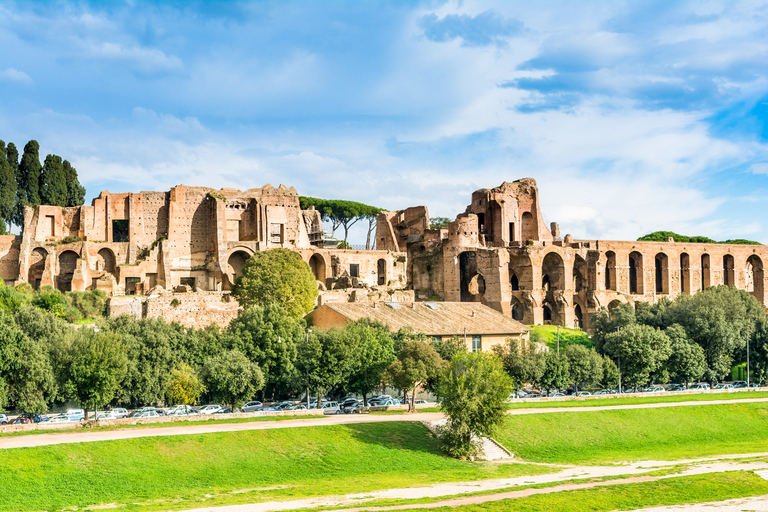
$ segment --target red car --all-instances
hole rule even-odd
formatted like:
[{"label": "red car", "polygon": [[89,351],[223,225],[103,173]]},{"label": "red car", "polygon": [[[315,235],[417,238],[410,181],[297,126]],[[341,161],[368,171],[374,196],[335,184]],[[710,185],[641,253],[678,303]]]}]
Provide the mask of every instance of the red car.
[{"label": "red car", "polygon": [[14,425],[19,424],[31,424],[32,422],[33,421],[29,418],[23,418],[19,417],[12,421],[14,422],[10,423]]}]

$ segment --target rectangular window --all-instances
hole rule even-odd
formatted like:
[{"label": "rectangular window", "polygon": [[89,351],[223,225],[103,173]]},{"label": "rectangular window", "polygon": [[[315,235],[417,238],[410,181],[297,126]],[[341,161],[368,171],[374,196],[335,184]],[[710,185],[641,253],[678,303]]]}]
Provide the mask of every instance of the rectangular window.
[{"label": "rectangular window", "polygon": [[514,222],[510,222],[509,225],[509,241],[514,243],[515,239],[515,226]]},{"label": "rectangular window", "polygon": [[282,244],[284,236],[284,224],[271,223],[270,226],[270,242],[274,243],[278,243]]},{"label": "rectangular window", "polygon": [[359,277],[359,264],[350,264],[350,277]]},{"label": "rectangular window", "polygon": [[433,335],[432,340],[436,342],[440,342],[442,341],[442,337],[440,336],[434,336]]},{"label": "rectangular window", "polygon": [[112,242],[129,242],[129,220],[112,220]]},{"label": "rectangular window", "polygon": [[137,293],[137,287],[140,283],[141,279],[138,277],[125,277],[125,295],[133,295]]},{"label": "rectangular window", "polygon": [[47,237],[51,237],[55,236],[55,217],[53,216],[46,216],[45,224],[44,224],[47,229],[47,233],[44,235]]},{"label": "rectangular window", "polygon": [[194,277],[181,277],[180,280],[180,285],[183,286],[185,285],[190,287],[193,291],[196,291],[196,281]]},{"label": "rectangular window", "polygon": [[472,352],[480,352],[482,351],[482,347],[481,336],[477,335],[473,335],[472,338]]}]

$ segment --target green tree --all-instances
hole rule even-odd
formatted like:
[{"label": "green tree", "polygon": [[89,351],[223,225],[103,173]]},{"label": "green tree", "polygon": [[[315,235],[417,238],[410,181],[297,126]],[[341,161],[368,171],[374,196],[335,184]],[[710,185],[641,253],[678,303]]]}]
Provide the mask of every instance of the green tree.
[{"label": "green tree", "polygon": [[758,320],[753,337],[749,344],[750,354],[750,382],[763,383],[768,382],[768,320],[765,318]]},{"label": "green tree", "polygon": [[80,183],[76,169],[72,166],[68,160],[63,160],[63,170],[67,185],[67,198],[65,206],[73,207],[74,206],[80,206],[84,204],[86,190]]},{"label": "green tree", "polygon": [[265,306],[253,306],[244,310],[231,322],[227,331],[228,347],[242,352],[251,360],[257,363],[265,376],[265,385],[275,387],[288,385],[296,371],[295,364],[297,356],[297,347],[305,340],[305,328],[303,322],[288,314],[277,304],[269,304]]},{"label": "green tree", "polygon": [[674,324],[667,328],[665,332],[670,340],[670,345],[671,353],[667,363],[667,369],[670,376],[677,378],[687,385],[690,382],[696,381],[702,377],[707,369],[707,365],[705,355],[703,349],[697,344],[688,339],[683,327],[678,324]]},{"label": "green tree", "polygon": [[503,421],[506,411],[505,402],[513,388],[513,383],[504,370],[500,359],[495,355],[481,352],[473,353],[463,352],[455,355],[439,380],[438,395],[442,410],[447,414],[449,421],[440,438],[442,449],[451,456],[464,457],[476,455],[478,447],[474,439],[483,436],[492,436],[497,428]]},{"label": "green tree", "polygon": [[331,223],[333,234],[341,226],[344,230],[344,244],[347,245],[349,229],[361,219],[369,219],[369,243],[370,241],[371,224],[378,214],[383,210],[380,208],[352,201],[314,198],[312,197],[300,196],[300,205],[302,209],[307,209],[312,205],[319,211],[323,220]]},{"label": "green tree", "polygon": [[61,157],[56,155],[47,155],[44,162],[40,177],[40,198],[42,204],[61,206],[67,206],[68,192],[68,187]]},{"label": "green tree", "polygon": [[299,345],[296,365],[298,370],[297,377],[299,381],[303,382],[309,396],[313,390],[317,394],[318,404],[322,404],[322,397],[327,391],[340,385],[346,381],[356,361],[352,347],[341,329],[322,330],[310,332],[305,341]]},{"label": "green tree", "polygon": [[594,326],[592,338],[599,353],[605,352],[602,347],[605,341],[606,335],[610,333],[615,332],[622,327],[636,323],[635,310],[631,304],[624,303],[617,306],[609,312],[608,308],[602,308],[592,315],[592,322]]},{"label": "green tree", "polygon": [[396,359],[389,367],[387,371],[390,382],[398,389],[402,390],[406,395],[410,390],[412,394],[409,406],[409,412],[415,412],[415,396],[417,387],[438,375],[446,365],[445,361],[437,354],[430,344],[423,341],[412,340],[405,343],[397,354]]},{"label": "green tree", "polygon": [[19,167],[19,171],[20,179],[18,183],[19,188],[25,192],[25,198],[26,204],[33,205],[37,205],[41,204],[41,200],[40,187],[42,167],[39,155],[39,143],[35,140],[31,140],[25,146]]},{"label": "green tree", "polygon": [[14,143],[9,142],[6,149],[6,160],[10,165],[15,177],[16,189],[16,196],[14,204],[14,208],[11,217],[11,222],[17,226],[23,228],[23,206],[26,200],[26,191],[21,186],[21,179],[19,161],[19,153]]},{"label": "green tree", "polygon": [[126,349],[118,335],[113,332],[101,330],[97,332],[91,329],[83,328],[78,331],[70,348],[69,359],[66,371],[66,387],[67,393],[85,408],[87,420],[89,411],[95,411],[100,407],[106,406],[112,399],[116,397],[127,368],[127,360]]},{"label": "green tree", "polygon": [[580,385],[601,382],[603,378],[602,359],[594,350],[590,350],[583,346],[574,344],[566,347],[565,354],[568,359],[569,365],[569,381],[574,387],[574,392],[577,392]]},{"label": "green tree", "polygon": [[3,222],[2,231],[10,232],[10,228],[16,203],[17,186],[16,181],[15,170],[8,160],[7,150],[4,141],[0,140],[0,218]]},{"label": "green tree", "polygon": [[289,315],[299,319],[313,309],[317,295],[317,284],[309,266],[297,252],[281,248],[258,252],[248,259],[243,269],[243,275],[236,279],[231,293],[244,308],[256,305],[280,304]]},{"label": "green tree", "polygon": [[446,217],[434,217],[430,219],[430,229],[448,229],[450,221],[450,219]]},{"label": "green tree", "polygon": [[204,389],[202,383],[193,369],[187,363],[183,363],[172,371],[166,389],[166,400],[171,405],[196,405]]},{"label": "green tree", "polygon": [[604,352],[618,362],[622,377],[622,384],[636,387],[648,383],[652,374],[665,364],[670,354],[670,340],[663,331],[646,325],[631,324],[607,335],[603,347]]},{"label": "green tree", "polygon": [[254,396],[256,392],[264,386],[264,376],[257,364],[251,361],[241,352],[237,350],[230,350],[207,360],[204,366],[203,375],[208,388],[215,396],[219,400],[235,409]]},{"label": "green tree", "polygon": [[355,355],[350,372],[346,382],[346,388],[353,392],[362,394],[364,403],[367,407],[367,395],[382,383],[382,376],[394,359],[393,340],[388,327],[381,323],[364,318],[346,325],[341,334],[352,348]]},{"label": "green tree", "polygon": [[602,356],[603,374],[602,384],[607,388],[617,388],[620,381],[619,371],[617,365],[606,355]]},{"label": "green tree", "polygon": [[570,372],[568,359],[565,353],[559,353],[551,351],[546,354],[545,359],[545,367],[541,381],[543,386],[549,395],[549,390],[559,390],[563,389],[568,385],[570,377]]},{"label": "green tree", "polygon": [[536,342],[523,340],[518,342],[516,339],[508,338],[504,344],[499,345],[495,345],[492,349],[495,354],[499,356],[505,370],[511,378],[516,389],[528,383],[534,386],[540,385],[545,369],[545,352],[540,348],[543,346]]}]

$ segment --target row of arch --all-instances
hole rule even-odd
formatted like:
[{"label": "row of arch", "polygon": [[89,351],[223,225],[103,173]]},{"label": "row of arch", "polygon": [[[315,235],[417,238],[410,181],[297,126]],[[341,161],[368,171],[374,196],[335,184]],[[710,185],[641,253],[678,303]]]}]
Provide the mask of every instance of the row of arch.
[{"label": "row of arch", "polygon": [[[80,256],[76,251],[70,250],[65,250],[58,254],[56,261],[55,275],[56,279],[55,285],[58,290],[63,291],[71,291],[71,283],[77,267],[77,262]],[[35,289],[39,288],[44,273],[46,268],[46,263],[49,257],[49,253],[45,248],[37,247],[31,252],[29,265],[27,279],[30,284]],[[98,251],[96,258],[96,271],[101,271],[114,274],[116,269],[116,258],[114,252],[108,248],[103,248]]]}]

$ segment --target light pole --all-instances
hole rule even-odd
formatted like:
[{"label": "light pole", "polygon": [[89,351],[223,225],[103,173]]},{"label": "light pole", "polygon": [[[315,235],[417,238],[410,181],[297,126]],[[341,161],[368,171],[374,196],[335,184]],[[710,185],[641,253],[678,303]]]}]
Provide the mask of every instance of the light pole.
[{"label": "light pole", "polygon": [[[309,384],[308,367],[305,367],[306,371],[307,389],[307,408],[309,411],[310,407],[310,391]],[[309,335],[312,331],[311,329],[307,329],[306,332],[306,343],[308,346],[309,340]]]},{"label": "light pole", "polygon": [[751,390],[750,389],[750,370],[749,359],[750,345],[750,341],[748,337],[747,339],[747,356],[746,360],[747,374],[747,391]]}]

